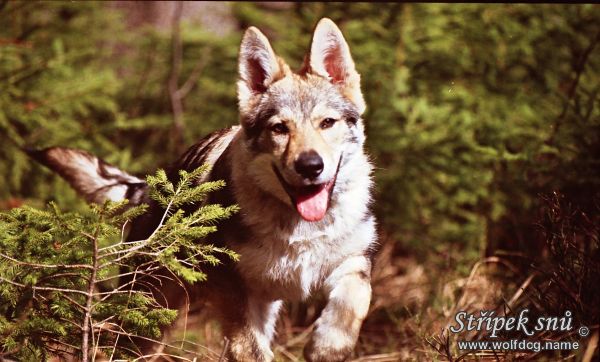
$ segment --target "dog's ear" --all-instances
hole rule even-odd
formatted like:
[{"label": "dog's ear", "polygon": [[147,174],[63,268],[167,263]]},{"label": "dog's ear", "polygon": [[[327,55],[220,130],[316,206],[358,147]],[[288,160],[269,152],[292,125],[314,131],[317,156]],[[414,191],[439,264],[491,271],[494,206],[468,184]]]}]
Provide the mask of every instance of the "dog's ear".
[{"label": "dog's ear", "polygon": [[147,186],[145,181],[129,174],[82,150],[58,147],[52,147],[41,150],[25,149],[28,155],[57,173],[63,178],[82,196],[89,202],[102,203],[107,200],[118,201],[126,198],[130,200],[130,205],[139,204]]},{"label": "dog's ear", "polygon": [[282,65],[273,50],[266,36],[255,27],[250,27],[246,31],[243,37],[240,48],[238,70],[239,68],[238,95],[238,100],[242,111],[251,108],[257,95],[264,93],[271,84],[279,79],[283,76],[283,72]]},{"label": "dog's ear", "polygon": [[340,86],[344,95],[356,105],[360,113],[363,113],[366,107],[360,88],[360,76],[356,71],[354,62],[351,56],[349,47],[340,30],[333,21],[327,18],[322,18],[315,28],[309,53],[305,60],[305,71],[324,77],[334,84]]}]

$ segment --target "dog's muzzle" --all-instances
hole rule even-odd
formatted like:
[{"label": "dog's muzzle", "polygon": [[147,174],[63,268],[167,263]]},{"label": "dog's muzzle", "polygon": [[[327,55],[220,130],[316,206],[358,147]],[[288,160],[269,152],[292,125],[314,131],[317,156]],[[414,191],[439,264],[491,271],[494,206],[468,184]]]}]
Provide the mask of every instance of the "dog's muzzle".
[{"label": "dog's muzzle", "polygon": [[272,168],[282,186],[290,198],[291,203],[295,206],[301,217],[307,221],[320,221],[325,215],[330,203],[332,192],[335,186],[342,159],[342,154],[340,156],[334,177],[326,183],[303,186],[294,186],[288,183],[283,176],[277,166],[273,162]]}]

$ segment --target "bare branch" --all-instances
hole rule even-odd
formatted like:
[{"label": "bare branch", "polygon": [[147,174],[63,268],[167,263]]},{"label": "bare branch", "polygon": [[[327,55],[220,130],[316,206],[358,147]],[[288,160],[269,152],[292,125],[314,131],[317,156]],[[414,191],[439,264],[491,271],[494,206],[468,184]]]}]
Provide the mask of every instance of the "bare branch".
[{"label": "bare branch", "polygon": [[574,67],[575,77],[567,93],[567,97],[564,104],[561,114],[558,116],[553,128],[550,136],[545,143],[549,145],[552,145],[557,134],[567,114],[571,101],[575,95],[582,75],[586,67],[586,65],[592,52],[600,40],[600,32],[598,32],[588,46],[584,51],[582,56]]},{"label": "bare branch", "polygon": [[210,58],[207,50],[203,53],[185,82],[180,88],[179,81],[181,71],[183,54],[182,48],[181,31],[180,27],[182,18],[183,2],[179,0],[175,6],[172,23],[172,62],[170,75],[167,84],[173,115],[173,120],[172,141],[174,146],[174,150],[180,153],[183,145],[182,138],[185,126],[183,119],[183,100],[196,83],[203,70]]},{"label": "bare branch", "polygon": [[172,139],[176,149],[180,147],[183,130],[183,106],[181,98],[177,95],[178,89],[178,80],[180,75],[182,58],[182,47],[180,31],[180,26],[183,4],[181,1],[177,1],[175,6],[172,24],[172,67],[170,76],[168,82],[168,90],[170,98],[174,121]]},{"label": "bare branch", "polygon": [[177,96],[181,99],[185,98],[189,92],[193,87],[197,81],[207,63],[209,62],[210,58],[210,54],[208,50],[205,50],[186,81],[177,92]]}]

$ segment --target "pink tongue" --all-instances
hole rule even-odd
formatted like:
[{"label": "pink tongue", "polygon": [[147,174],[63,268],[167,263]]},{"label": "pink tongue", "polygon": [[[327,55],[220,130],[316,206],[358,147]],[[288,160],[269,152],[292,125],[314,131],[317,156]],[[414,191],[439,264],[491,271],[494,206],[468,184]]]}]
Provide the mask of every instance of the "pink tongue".
[{"label": "pink tongue", "polygon": [[296,202],[296,206],[297,210],[302,217],[304,219],[308,221],[317,221],[321,220],[324,216],[327,210],[327,206],[329,197],[329,189],[331,188],[325,186],[321,190],[316,193],[308,195],[302,195],[297,197]]}]

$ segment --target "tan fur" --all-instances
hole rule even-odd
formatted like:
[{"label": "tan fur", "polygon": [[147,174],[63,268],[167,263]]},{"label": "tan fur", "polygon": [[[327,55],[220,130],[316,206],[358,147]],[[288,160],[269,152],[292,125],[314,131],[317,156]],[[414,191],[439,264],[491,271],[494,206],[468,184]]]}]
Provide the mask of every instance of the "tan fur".
[{"label": "tan fur", "polygon": [[[204,180],[224,179],[228,187],[212,195],[207,203],[238,204],[240,212],[222,223],[207,242],[226,247],[240,254],[239,262],[220,265],[208,270],[208,282],[184,286],[192,302],[204,300],[215,309],[215,317],[220,319],[224,333],[229,340],[228,358],[232,361],[272,361],[274,357],[270,345],[275,333],[275,326],[283,301],[305,300],[318,290],[327,294],[328,302],[305,349],[307,361],[344,361],[351,355],[369,306],[371,295],[370,279],[372,254],[376,244],[375,220],[369,210],[372,166],[363,148],[365,139],[362,115],[365,106],[360,87],[360,77],[355,69],[349,48],[337,26],[328,18],[318,22],[304,67],[296,74],[275,53],[266,37],[256,28],[249,28],[243,37],[239,57],[238,96],[241,126],[215,132],[190,148],[178,161],[172,171],[172,177],[177,177],[177,169],[192,170],[207,162],[214,168]],[[51,165],[84,195],[93,194],[90,200],[99,202],[113,195],[133,195],[129,189],[133,184],[139,192],[138,179],[128,175],[86,153],[56,152],[60,159]],[[307,218],[296,209],[292,190],[330,185],[325,212],[315,219]],[[128,240],[139,240],[149,236],[164,211],[154,203],[148,214],[133,222]],[[158,286],[165,305],[176,309],[184,303],[183,293],[177,284]],[[323,166],[317,175],[309,178],[297,169],[297,161],[309,153],[317,155]],[[48,152],[47,159],[56,160],[54,152]],[[103,174],[94,175],[94,170],[102,170]],[[102,193],[93,192],[99,185]],[[112,185],[106,180],[118,180]]]},{"label": "tan fur", "polygon": [[[230,161],[233,166],[232,182],[237,201],[242,210],[253,210],[241,215],[246,225],[250,225],[256,244],[245,244],[236,249],[242,256],[237,268],[248,285],[266,300],[304,299],[317,290],[324,288],[330,300],[317,324],[313,337],[304,352],[308,361],[344,361],[351,353],[369,305],[371,292],[369,281],[371,263],[364,253],[375,241],[374,220],[363,218],[368,211],[371,166],[362,150],[364,138],[362,121],[358,119],[355,126],[344,122],[344,114],[330,103],[332,95],[337,92],[354,104],[359,114],[364,110],[364,101],[360,92],[359,77],[355,70],[348,48],[339,31],[331,21],[322,20],[317,27],[311,49],[310,66],[298,75],[282,71],[283,76],[268,86],[263,93],[253,93],[252,109],[245,109],[244,89],[252,88],[242,79],[238,85],[242,126],[245,119],[252,119],[254,108],[266,107],[270,101],[277,105],[277,111],[262,126],[262,133],[252,141],[248,141],[243,129],[232,139]],[[296,184],[302,182],[292,167],[299,154],[308,150],[314,150],[323,158],[325,166],[322,176],[324,181],[332,178],[342,154],[348,157],[337,177],[345,182],[345,190],[333,196],[334,202],[324,220],[307,223],[290,213],[291,200],[270,167],[275,164],[289,183]],[[325,66],[315,51],[320,49],[315,43],[323,40],[322,34],[332,34],[341,49],[338,59],[345,75],[342,79],[335,80],[323,73]],[[279,123],[286,125],[289,132],[282,134],[266,131],[270,126]],[[321,129],[320,123],[327,118],[339,120],[331,128]],[[358,145],[348,143],[349,131],[355,132]],[[268,202],[268,195],[274,196],[280,203]],[[269,43],[263,43],[264,48],[271,49]],[[303,107],[308,103],[312,104],[309,110]],[[259,153],[253,152],[254,147],[260,149]],[[241,64],[245,61],[241,52]]]}]

